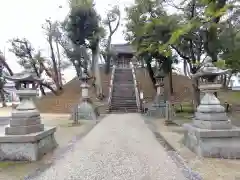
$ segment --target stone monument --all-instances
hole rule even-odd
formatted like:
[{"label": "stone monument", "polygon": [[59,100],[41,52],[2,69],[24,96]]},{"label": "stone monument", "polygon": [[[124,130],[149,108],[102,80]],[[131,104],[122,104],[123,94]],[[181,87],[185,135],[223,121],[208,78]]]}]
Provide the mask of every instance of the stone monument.
[{"label": "stone monument", "polygon": [[148,109],[147,114],[148,116],[159,117],[165,117],[165,111],[166,105],[164,95],[164,80],[165,74],[161,67],[161,69],[159,70],[157,70],[155,75],[156,81],[156,85],[157,93],[155,97],[154,101],[150,108]]},{"label": "stone monument", "polygon": [[183,143],[190,149],[197,154],[204,157],[234,158],[240,158],[240,128],[233,126],[230,121],[226,114],[225,109],[220,103],[219,99],[213,94],[216,92],[222,87],[222,84],[217,82],[217,78],[221,75],[227,74],[229,70],[222,70],[216,67],[212,63],[210,59],[199,71],[193,78],[201,78],[206,81],[206,84],[200,85],[199,87],[201,91],[205,93],[204,97],[201,100],[200,104],[195,112],[195,116],[191,124],[184,124],[183,126],[185,130]]},{"label": "stone monument", "polygon": [[82,90],[82,97],[81,101],[74,109],[71,119],[73,119],[75,123],[79,123],[77,122],[81,119],[86,120],[97,120],[98,114],[99,116],[97,109],[91,100],[88,93],[90,85],[89,87],[88,82],[90,78],[87,74],[86,69],[85,69],[81,78],[80,79],[81,83],[82,82],[81,86]]},{"label": "stone monument", "polygon": [[20,103],[16,108],[12,110],[11,116],[9,124],[5,128],[4,132],[0,137],[0,160],[26,161],[35,161],[41,158],[43,155],[52,150],[57,146],[54,136],[56,129],[55,127],[44,127],[44,124],[41,123],[41,119],[40,114],[33,102],[33,98],[35,98],[37,93],[36,84],[41,83],[39,82],[43,81],[33,74],[29,72],[25,72],[20,74],[16,74],[12,76],[5,76],[6,79],[14,82],[20,85],[20,88],[16,92],[20,99]]}]

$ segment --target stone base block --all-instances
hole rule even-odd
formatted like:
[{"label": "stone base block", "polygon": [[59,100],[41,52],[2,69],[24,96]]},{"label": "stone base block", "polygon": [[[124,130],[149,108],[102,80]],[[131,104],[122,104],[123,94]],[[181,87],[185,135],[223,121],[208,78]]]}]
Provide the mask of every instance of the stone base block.
[{"label": "stone base block", "polygon": [[234,127],[234,125],[231,129],[213,130],[205,129],[201,129],[196,127],[191,124],[184,124],[183,126],[185,131],[184,134],[184,139],[183,141],[185,146],[187,146],[190,150],[194,152],[198,155],[204,157],[225,158],[231,159],[240,158],[240,128]]},{"label": "stone base block", "polygon": [[199,120],[210,121],[227,121],[228,119],[228,117],[226,113],[225,112],[213,113],[209,113],[195,112],[195,119]]},{"label": "stone base block", "polygon": [[9,125],[5,127],[5,134],[8,135],[26,135],[31,133],[40,132],[44,130],[44,124],[35,124],[37,125],[22,126],[18,126],[14,127],[10,126]]},{"label": "stone base block", "polygon": [[0,159],[1,161],[5,160],[16,161],[36,161],[42,158],[42,156],[51,151],[57,146],[57,143],[54,136],[56,129],[55,127],[51,128],[45,128],[45,130],[41,132],[31,134],[23,135],[1,135],[0,138]]},{"label": "stone base block", "polygon": [[40,115],[39,117],[23,118],[11,118],[10,122],[10,126],[12,127],[23,126],[34,125],[41,124],[41,120]]},{"label": "stone base block", "polygon": [[231,129],[232,127],[232,125],[230,121],[210,121],[196,120],[194,119],[193,123],[195,127],[197,127],[203,129],[219,130],[220,129]]},{"label": "stone base block", "polygon": [[161,118],[165,117],[165,110],[166,112],[165,107],[155,107],[153,106],[149,108],[147,112],[147,116],[156,117]]},{"label": "stone base block", "polygon": [[15,118],[22,118],[20,117],[26,118],[35,117],[39,117],[40,115],[39,111],[36,109],[32,110],[23,110],[25,111],[21,110],[13,110],[12,112],[12,116],[13,120]]},{"label": "stone base block", "polygon": [[70,119],[77,120],[83,119],[88,120],[96,120],[99,115],[97,109],[94,105],[94,104],[91,103],[87,101],[84,101],[82,102],[75,108],[74,109]]}]

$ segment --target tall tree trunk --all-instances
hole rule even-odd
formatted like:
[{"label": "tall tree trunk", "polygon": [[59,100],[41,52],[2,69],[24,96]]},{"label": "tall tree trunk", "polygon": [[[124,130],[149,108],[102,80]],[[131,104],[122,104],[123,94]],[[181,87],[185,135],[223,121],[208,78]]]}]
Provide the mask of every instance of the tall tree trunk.
[{"label": "tall tree trunk", "polygon": [[44,89],[42,85],[39,86],[39,87],[42,95],[46,96],[45,90]]},{"label": "tall tree trunk", "polygon": [[0,91],[0,95],[2,102],[2,106],[4,107],[8,106],[6,104],[5,93],[3,89],[1,90]]},{"label": "tall tree trunk", "polygon": [[53,79],[55,83],[57,90],[61,90],[62,88],[60,85],[59,81],[59,77],[58,68],[55,56],[52,42],[52,38],[49,38],[48,42],[50,47],[51,54],[52,64],[53,62],[54,77]]},{"label": "tall tree trunk", "polygon": [[61,60],[59,46],[57,41],[55,42],[56,44],[57,53],[58,59],[58,72],[59,84],[62,88],[63,86],[62,78],[61,69]]},{"label": "tall tree trunk", "polygon": [[147,64],[147,69],[152,82],[154,88],[156,91],[156,85],[155,87],[156,83],[156,78],[155,80],[153,69],[152,69],[150,61],[147,61],[146,66]]},{"label": "tall tree trunk", "polygon": [[5,57],[4,56],[0,54],[0,62],[2,65],[2,66],[6,68],[8,72],[11,76],[13,75],[13,71],[12,70],[6,61]]},{"label": "tall tree trunk", "polygon": [[145,59],[141,58],[141,68],[144,68],[144,60]]},{"label": "tall tree trunk", "polygon": [[195,79],[193,79],[192,87],[193,87],[194,105],[195,111],[196,109],[200,103],[200,93],[199,84],[199,80]]},{"label": "tall tree trunk", "polygon": [[173,85],[172,72],[172,68],[170,68],[169,75],[168,74],[169,78],[169,87],[170,95],[172,96],[174,91],[173,90]]},{"label": "tall tree trunk", "polygon": [[108,38],[106,50],[105,65],[105,73],[108,74],[110,73],[110,69],[111,59],[111,53],[110,55],[111,45],[112,35],[113,35],[111,32]]},{"label": "tall tree trunk", "polygon": [[46,83],[42,83],[41,82],[40,87],[42,86],[43,87],[39,89],[41,90],[42,88],[43,92],[42,90],[41,92],[46,94],[44,90],[44,87],[50,90],[51,90],[51,92],[55,95],[59,95],[58,91],[55,90],[51,87],[52,86]]},{"label": "tall tree trunk", "polygon": [[101,78],[99,66],[99,45],[97,45],[96,49],[93,49],[92,52],[92,68],[93,68],[92,70],[94,74],[95,78],[96,91],[97,97],[100,97],[98,98],[102,99],[104,95],[103,92],[103,90],[101,80]]}]

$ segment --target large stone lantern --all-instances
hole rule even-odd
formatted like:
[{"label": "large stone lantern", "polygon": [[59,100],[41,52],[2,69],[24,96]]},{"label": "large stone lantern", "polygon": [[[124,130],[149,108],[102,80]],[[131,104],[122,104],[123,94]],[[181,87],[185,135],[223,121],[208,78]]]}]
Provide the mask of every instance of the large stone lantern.
[{"label": "large stone lantern", "polygon": [[147,115],[157,117],[165,117],[165,110],[166,106],[164,92],[164,82],[165,74],[162,68],[160,69],[158,69],[155,74],[156,84],[155,84],[157,91],[154,101],[150,108],[148,110]]},{"label": "large stone lantern", "polygon": [[11,118],[9,124],[5,128],[5,134],[0,137],[0,160],[21,160],[34,161],[39,159],[46,153],[50,151],[55,148],[57,144],[54,137],[55,127],[46,127],[42,124],[40,114],[35,105],[33,100],[36,96],[37,92],[37,85],[43,81],[33,73],[29,72],[23,72],[23,73],[12,75],[14,76],[5,76],[6,79],[14,82],[19,85],[19,89],[17,89],[16,93],[20,99],[20,104],[12,111]]},{"label": "large stone lantern", "polygon": [[205,94],[196,110],[194,118],[192,124],[184,124],[183,126],[185,130],[184,137],[184,144],[190,149],[196,153],[201,156],[208,157],[235,158],[240,158],[240,129],[232,125],[225,111],[225,108],[221,105],[219,99],[213,94],[221,89],[222,85],[221,83],[217,82],[217,78],[222,75],[227,74],[230,70],[222,70],[216,67],[212,64],[211,60],[207,60],[209,61],[195,74],[193,78],[199,78],[204,79],[205,83],[199,86],[200,90]]}]

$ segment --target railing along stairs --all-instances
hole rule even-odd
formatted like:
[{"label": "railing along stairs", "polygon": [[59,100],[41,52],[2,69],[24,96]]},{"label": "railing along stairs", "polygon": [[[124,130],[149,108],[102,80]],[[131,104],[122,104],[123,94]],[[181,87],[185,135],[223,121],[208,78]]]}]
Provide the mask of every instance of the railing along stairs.
[{"label": "railing along stairs", "polygon": [[141,107],[140,94],[138,88],[136,77],[135,67],[134,66],[132,62],[130,62],[130,66],[132,70],[133,79],[134,83],[135,94],[136,98],[136,103],[138,108],[138,112],[141,112]]},{"label": "railing along stairs", "polygon": [[113,84],[115,75],[115,71],[116,67],[114,64],[112,67],[111,80],[110,78],[109,90],[108,105],[108,111],[111,107],[111,105],[113,90]]}]

